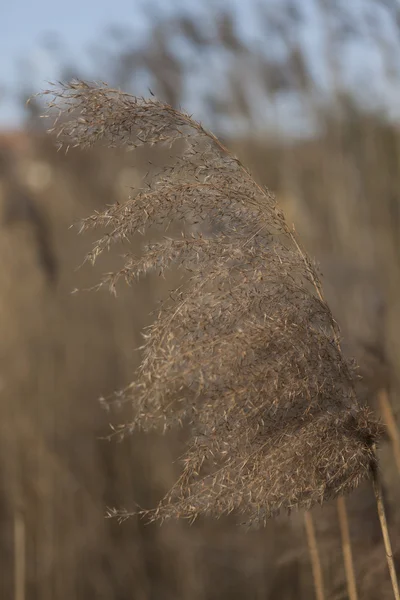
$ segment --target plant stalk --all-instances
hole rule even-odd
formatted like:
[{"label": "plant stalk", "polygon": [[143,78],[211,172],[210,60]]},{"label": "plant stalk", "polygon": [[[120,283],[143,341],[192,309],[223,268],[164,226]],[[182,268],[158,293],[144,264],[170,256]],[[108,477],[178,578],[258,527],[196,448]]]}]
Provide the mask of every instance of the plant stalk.
[{"label": "plant stalk", "polygon": [[310,511],[306,511],[304,514],[304,520],[311,563],[314,585],[316,600],[325,600],[323,574],[317,542],[313,517]]},{"label": "plant stalk", "polygon": [[395,600],[400,600],[400,595],[397,576],[394,561],[391,543],[387,523],[386,515],[383,500],[382,487],[377,464],[374,462],[371,466],[373,485],[377,505],[377,509],[381,527],[384,543],[388,567],[389,571]]},{"label": "plant stalk", "polygon": [[346,576],[348,595],[350,600],[358,600],[358,597],[352,551],[351,546],[349,525],[345,499],[342,495],[337,500],[337,508],[338,512],[340,529],[341,533],[342,547]]}]

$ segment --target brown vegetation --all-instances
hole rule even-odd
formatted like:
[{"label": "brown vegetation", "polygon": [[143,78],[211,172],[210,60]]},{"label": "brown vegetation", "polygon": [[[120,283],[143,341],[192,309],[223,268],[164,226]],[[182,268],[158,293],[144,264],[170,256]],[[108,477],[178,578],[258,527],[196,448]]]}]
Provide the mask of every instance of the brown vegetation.
[{"label": "brown vegetation", "polygon": [[171,292],[171,300],[162,307],[147,334],[143,357],[135,379],[126,392],[117,393],[117,402],[132,401],[134,420],[118,429],[119,436],[135,429],[167,431],[173,424],[186,424],[191,431],[181,461],[184,467],[176,485],[155,511],[159,517],[178,515],[194,520],[199,514],[216,515],[243,513],[250,523],[262,521],[282,508],[288,510],[320,503],[352,490],[370,471],[379,429],[367,410],[357,404],[350,365],[346,363],[337,344],[334,320],[320,293],[317,274],[299,246],[268,190],[257,184],[242,164],[209,132],[187,115],[155,100],[142,100],[107,88],[76,82],[56,90],[48,108],[60,108],[55,129],[61,143],[85,148],[101,142],[107,146],[132,148],[162,144],[175,150],[179,140],[185,150],[128,201],[84,219],[83,228],[107,227],[109,231],[97,241],[89,256],[93,260],[113,243],[160,228],[165,231],[172,223],[184,221],[180,236],[147,245],[142,255],[127,254],[122,268],[105,279],[113,291],[120,276],[129,283],[154,270],[162,274],[173,263],[191,274],[181,286]]},{"label": "brown vegetation", "polygon": [[[130,512],[138,506],[155,506],[176,480],[183,439],[171,430],[166,437],[136,432],[119,443],[98,439],[107,435],[110,416],[99,410],[97,399],[129,384],[140,355],[133,350],[142,343],[140,331],[152,322],[151,309],[157,310],[156,297],[168,298],[169,289],[180,279],[178,270],[166,282],[153,273],[128,290],[121,284],[116,300],[103,291],[70,295],[71,290],[96,286],[104,273],[120,270],[119,248],[104,254],[98,266],[76,270],[97,235],[77,236],[70,224],[119,201],[125,203],[129,186],[136,188],[143,175],[170,160],[170,152],[156,148],[131,154],[95,149],[85,152],[56,153],[50,141],[32,136],[27,143],[12,145],[15,178],[2,171],[0,244],[3,260],[0,291],[1,345],[0,402],[1,418],[1,597],[50,599],[199,598],[294,598],[312,598],[315,591],[303,523],[297,514],[268,521],[265,529],[243,532],[232,515],[219,521],[201,517],[191,528],[180,521],[148,525],[132,517],[120,527],[114,519],[103,519],[107,507],[124,507]],[[398,413],[399,332],[398,301],[400,295],[398,243],[399,135],[397,128],[373,114],[366,113],[338,96],[339,113],[333,109],[317,115],[318,133],[311,141],[284,141],[266,134],[265,139],[230,139],[226,143],[253,172],[258,182],[274,190],[290,224],[294,222],[310,255],[320,262],[327,300],[341,328],[345,357],[356,356],[363,379],[356,384],[358,398],[376,410],[377,390],[387,389],[394,412]],[[359,598],[393,598],[372,491],[367,481],[348,497],[349,524]],[[347,591],[336,506],[330,502],[312,511],[327,598],[347,598]],[[380,455],[388,515],[397,560],[400,482],[389,443],[383,442]],[[241,73],[233,72],[230,99],[236,112],[249,109],[240,89]],[[259,76],[282,85],[282,69],[265,68],[258,62]],[[157,91],[164,98],[180,89],[178,80],[166,89],[172,78],[163,78]],[[229,19],[220,31],[235,53],[238,49]],[[158,46],[178,79],[180,72],[165,49],[166,36]],[[43,248],[50,252],[55,278],[47,277]],[[125,404],[118,419],[127,422],[133,416]],[[130,250],[136,254],[144,241],[139,237],[131,242]],[[186,29],[193,37],[202,32],[188,25]],[[246,49],[242,46],[240,64],[245,68]],[[159,63],[155,56],[147,65],[157,70]],[[214,123],[227,107],[219,104]],[[14,195],[24,201],[14,210]],[[129,60],[120,63],[130,74]],[[207,229],[202,237],[221,232]],[[305,87],[312,92],[310,79]]]}]

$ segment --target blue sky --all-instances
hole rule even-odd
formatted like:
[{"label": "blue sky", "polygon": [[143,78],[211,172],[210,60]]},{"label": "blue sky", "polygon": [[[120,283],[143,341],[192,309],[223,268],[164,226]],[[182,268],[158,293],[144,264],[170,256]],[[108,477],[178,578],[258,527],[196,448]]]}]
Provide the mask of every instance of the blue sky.
[{"label": "blue sky", "polygon": [[[229,6],[237,16],[237,24],[241,34],[250,44],[265,47],[266,52],[279,52],[279,44],[271,45],[260,26],[254,6],[258,3],[270,9],[286,0],[205,0],[73,0],[58,3],[53,0],[0,0],[0,128],[14,127],[20,122],[21,112],[13,94],[23,89],[25,80],[37,91],[47,86],[45,82],[58,77],[58,59],[56,50],[46,50],[42,42],[50,36],[57,38],[62,42],[61,52],[71,63],[78,65],[90,76],[91,68],[90,47],[94,44],[101,45],[103,31],[112,25],[122,25],[132,31],[130,42],[140,43],[149,33],[143,10],[145,3],[156,6],[159,19],[174,11],[189,12],[206,21],[208,17],[207,4]],[[400,89],[398,83],[387,84],[381,55],[369,37],[366,18],[364,38],[346,48],[342,77],[351,86],[358,86],[366,99],[374,98],[396,111]],[[294,32],[309,57],[315,76],[323,87],[326,83],[324,65],[324,31],[318,9],[318,0],[298,0],[304,15],[304,24]],[[373,19],[381,28],[384,42],[388,47],[392,57],[400,56],[399,35],[388,12],[378,7],[374,8]],[[362,25],[367,4],[374,4],[373,0],[343,0],[343,8],[351,19]],[[197,85],[201,85],[208,74],[206,69],[204,73],[194,73]],[[213,74],[213,86],[218,85],[222,73],[217,70]],[[293,110],[282,101],[282,113]]]},{"label": "blue sky", "polygon": [[[15,0],[11,2],[0,0],[0,82],[0,86],[6,86],[6,92],[22,87],[24,74],[23,65],[24,57],[28,57],[30,65],[28,76],[41,88],[45,80],[53,80],[57,75],[57,58],[52,56],[41,47],[45,35],[59,35],[61,40],[65,43],[68,54],[76,64],[86,60],[86,45],[100,36],[106,26],[121,22],[140,30],[140,12],[133,1],[125,0],[70,0],[58,3],[53,0]],[[0,126],[18,122],[18,112],[13,106],[14,102],[7,95],[0,104]]]}]

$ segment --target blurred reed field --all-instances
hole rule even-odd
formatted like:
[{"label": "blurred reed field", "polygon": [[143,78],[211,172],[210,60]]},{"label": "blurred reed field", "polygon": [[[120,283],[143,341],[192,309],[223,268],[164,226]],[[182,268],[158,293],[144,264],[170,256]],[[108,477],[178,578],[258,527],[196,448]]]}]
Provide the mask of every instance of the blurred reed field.
[{"label": "blurred reed field", "polygon": [[[155,506],[176,480],[184,430],[165,435],[135,433],[120,442],[103,440],[115,416],[103,411],[97,399],[129,385],[140,359],[141,330],[153,320],[151,313],[173,288],[177,273],[165,280],[155,273],[130,287],[120,284],[116,298],[106,291],[84,291],[100,282],[104,273],[118,269],[125,247],[114,247],[93,266],[81,263],[97,236],[95,231],[80,237],[71,224],[115,202],[122,202],[169,157],[164,149],[140,150],[134,154],[103,148],[57,152],[54,141],[35,118],[41,107],[34,104],[25,130],[0,134],[0,242],[2,261],[0,293],[0,431],[0,559],[0,597],[18,600],[149,599],[299,599],[316,597],[302,513],[270,519],[265,528],[245,530],[233,515],[216,520],[201,516],[192,526],[182,521],[148,524],[134,517],[122,522],[105,518],[107,507]],[[356,359],[359,366],[358,396],[392,425],[379,450],[390,533],[399,572],[400,448],[388,409],[388,398],[396,420],[400,407],[400,320],[399,191],[400,132],[398,123],[374,108],[364,106],[334,82],[329,103],[323,103],[293,32],[301,16],[294,3],[286,3],[278,21],[265,10],[266,33],[272,27],[286,43],[285,60],[275,62],[249,49],[237,33],[229,12],[220,11],[213,31],[186,17],[156,22],[149,46],[125,48],[98,67],[104,80],[134,92],[136,72],[147,71],[155,94],[175,106],[184,101],[189,78],[196,65],[173,52],[175,36],[181,36],[200,58],[222,48],[227,56],[227,90],[199,95],[210,125],[253,173],[257,181],[274,191],[290,225],[294,223],[304,245],[322,273],[325,296],[340,327],[345,355]],[[346,498],[359,599],[393,598],[371,484],[367,481]],[[336,502],[312,509],[324,579],[325,597],[340,600],[348,595]],[[266,112],[282,100],[282,94],[298,94],[314,125],[313,134],[291,137],[276,129],[261,135],[251,97],[255,88],[264,90]],[[349,17],[338,7],[336,16],[321,2],[321,11],[327,20]],[[129,248],[139,252],[144,240],[135,236]],[[393,79],[393,56],[382,49]],[[327,34],[332,49],[341,41]],[[394,22],[396,6],[386,3]],[[244,126],[225,128],[226,120]],[[351,29],[348,21],[347,36],[356,35]]]}]

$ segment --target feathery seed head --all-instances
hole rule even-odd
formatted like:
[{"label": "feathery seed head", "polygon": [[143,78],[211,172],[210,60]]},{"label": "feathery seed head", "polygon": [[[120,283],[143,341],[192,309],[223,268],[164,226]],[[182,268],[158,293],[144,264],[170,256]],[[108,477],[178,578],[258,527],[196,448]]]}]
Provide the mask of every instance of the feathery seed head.
[{"label": "feathery seed head", "polygon": [[117,398],[133,402],[134,420],[118,429],[120,436],[137,428],[165,430],[184,422],[192,431],[182,462],[182,476],[151,517],[158,518],[181,516],[193,519],[200,513],[219,515],[235,511],[243,514],[248,523],[260,523],[278,511],[310,506],[349,491],[369,474],[371,462],[375,460],[372,448],[381,430],[366,408],[358,405],[353,386],[354,373],[340,351],[335,323],[321,293],[317,273],[286,224],[271,193],[257,184],[244,166],[210,133],[188,115],[153,99],[137,98],[106,87],[76,81],[45,93],[55,95],[48,108],[60,110],[54,127],[61,144],[89,147],[98,142],[131,150],[144,145],[162,144],[181,149],[172,166],[167,166],[152,182],[128,199],[86,219],[82,228],[101,227],[107,229],[89,255],[93,261],[114,242],[123,240],[138,232],[165,231],[170,223],[183,223],[181,235],[149,243],[141,256],[127,255],[120,271],[108,275],[102,283],[114,288],[121,277],[130,283],[153,270],[162,273],[174,264],[188,273],[184,283],[162,307],[153,325],[146,332],[142,363],[131,386]]}]

